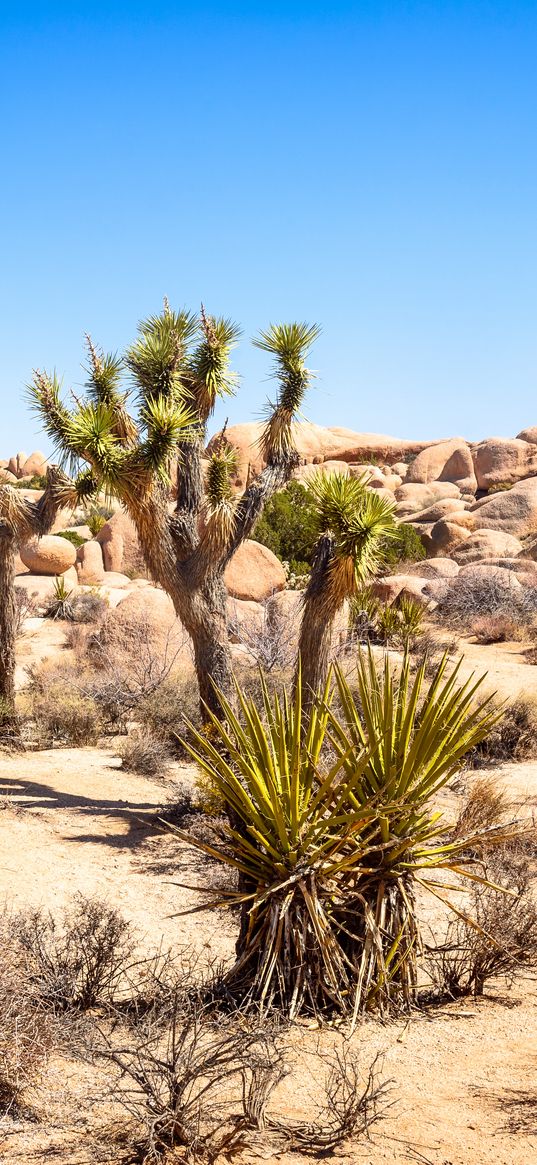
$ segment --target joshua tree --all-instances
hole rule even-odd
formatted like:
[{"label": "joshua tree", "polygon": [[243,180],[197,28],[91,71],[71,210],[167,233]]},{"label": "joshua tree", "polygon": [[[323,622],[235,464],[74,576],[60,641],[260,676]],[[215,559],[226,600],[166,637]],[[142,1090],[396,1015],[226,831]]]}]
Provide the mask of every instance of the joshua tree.
[{"label": "joshua tree", "polygon": [[319,536],[314,553],[311,576],[304,597],[295,685],[298,681],[300,668],[305,706],[310,703],[325,681],[328,670],[334,621],[346,600],[353,597],[363,583],[377,571],[383,560],[383,549],[389,539],[396,538],[398,533],[394,518],[395,504],[367,488],[367,477],[351,478],[339,473],[319,474],[311,480],[309,487],[317,503],[317,524]]},{"label": "joshua tree", "polygon": [[[118,498],[133,521],[150,574],[171,597],[178,615],[192,639],[200,695],[206,707],[218,711],[220,701],[213,684],[229,696],[232,689],[226,614],[225,567],[241,543],[250,535],[267,499],[285,484],[298,460],[292,437],[292,421],[303,400],[311,375],[303,362],[319,328],[298,323],[272,326],[254,340],[255,345],[274,357],[279,388],[276,403],[271,404],[260,444],[266,466],[238,498],[231,487],[236,457],[224,439],[211,457],[203,483],[202,458],[207,422],[218,398],[233,391],[236,378],[229,370],[229,354],[240,332],[230,320],[172,311],[166,301],[162,313],[139,324],[139,337],[122,359],[99,352],[88,337],[89,371],[86,397],[69,407],[63,402],[57,378],[38,371],[29,392],[59,455],[71,461],[79,474],[71,498],[91,497],[104,490]],[[121,386],[124,370],[129,373],[137,396],[136,419],[127,410],[128,392]],[[177,458],[175,512],[169,513],[170,473]]]},{"label": "joshua tree", "polygon": [[0,486],[0,735],[13,737],[17,735],[15,708],[15,643],[16,621],[15,572],[15,555],[20,545],[32,537],[43,535],[49,531],[54,521],[59,505],[62,489],[66,483],[62,475],[54,466],[48,469],[46,487],[38,502],[31,501],[20,492],[9,485]]}]

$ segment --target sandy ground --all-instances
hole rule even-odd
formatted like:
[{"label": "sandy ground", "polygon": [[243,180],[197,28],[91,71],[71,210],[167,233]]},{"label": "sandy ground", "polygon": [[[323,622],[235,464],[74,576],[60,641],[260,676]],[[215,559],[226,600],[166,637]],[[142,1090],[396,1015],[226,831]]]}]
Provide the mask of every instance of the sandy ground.
[{"label": "sandy ground", "polygon": [[[176,765],[167,784],[123,772],[111,749],[58,749],[9,757],[0,753],[0,903],[9,906],[41,905],[56,912],[77,891],[96,894],[119,907],[135,926],[143,949],[158,947],[160,943],[225,958],[232,957],[235,925],[223,912],[186,915],[182,912],[199,902],[198,894],[175,883],[204,886],[208,873],[192,853],[157,827],[161,806],[173,799],[180,782],[192,780],[192,768]],[[502,981],[494,984],[481,1001],[465,1000],[412,1018],[411,1022],[365,1023],[351,1041],[366,1069],[377,1052],[384,1052],[383,1075],[392,1080],[393,1109],[372,1131],[372,1139],[334,1154],[343,1164],[388,1165],[412,1161],[427,1165],[533,1165],[537,1160],[537,977],[527,974],[510,991]],[[12,1164],[54,1161],[66,1165],[122,1160],[113,1144],[97,1131],[105,1119],[92,1081],[81,1065],[54,1057],[34,1101],[38,1120],[0,1124],[0,1160]],[[319,1062],[309,1057],[317,1042],[325,1059],[342,1038],[332,1030],[317,1032],[301,1026],[290,1035],[293,1074],[280,1085],[274,1104],[282,1111],[298,1114],[311,1096],[318,1098]],[[537,690],[537,669],[524,664],[516,644],[493,648],[466,648],[468,666],[489,670],[490,684],[506,695]],[[537,764],[508,765],[492,771],[518,803],[537,808]],[[301,1155],[263,1145],[241,1160],[300,1163]]]},{"label": "sandy ground", "polygon": [[[172,917],[198,901],[197,894],[173,884],[175,880],[204,886],[204,871],[181,845],[154,827],[161,805],[173,796],[174,786],[123,773],[112,753],[95,749],[65,749],[0,758],[0,899],[9,905],[41,905],[57,911],[78,890],[99,895],[118,906],[136,927],[145,948],[163,943],[229,958],[233,950],[234,926],[222,913]],[[526,1165],[537,1159],[537,980],[528,975],[509,993],[501,982],[481,1001],[449,1005],[409,1023],[368,1023],[352,1038],[366,1068],[378,1050],[385,1053],[383,1074],[393,1080],[395,1106],[373,1132],[373,1140],[339,1155],[343,1160],[370,1163],[415,1161],[446,1165]],[[46,1101],[44,1122],[0,1128],[0,1158],[8,1163],[55,1160],[63,1163],[117,1159],[115,1150],[91,1149],[91,1139],[100,1122],[99,1104],[87,1109],[82,1069],[53,1061],[37,1102],[38,1112]],[[340,1037],[329,1031],[320,1034],[301,1028],[291,1036],[295,1066],[292,1077],[280,1087],[278,1105],[297,1113],[308,1091],[315,1093],[319,1064],[309,1062],[308,1051],[319,1038],[325,1057]],[[537,802],[537,765],[523,764],[496,769],[497,779],[511,788],[517,800]],[[264,1160],[300,1161],[296,1154],[264,1155]],[[175,780],[191,778],[191,769],[176,765]]]}]

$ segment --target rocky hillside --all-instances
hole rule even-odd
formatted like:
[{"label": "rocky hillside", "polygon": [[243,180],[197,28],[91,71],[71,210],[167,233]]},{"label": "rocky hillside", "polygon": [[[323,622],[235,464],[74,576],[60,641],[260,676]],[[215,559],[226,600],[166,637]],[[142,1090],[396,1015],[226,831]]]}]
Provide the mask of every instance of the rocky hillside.
[{"label": "rocky hillside", "polygon": [[[427,559],[378,584],[379,593],[390,603],[402,592],[433,602],[439,578],[444,586],[461,572],[501,572],[502,582],[515,588],[537,582],[537,427],[523,430],[516,438],[490,438],[474,444],[457,437],[432,443],[407,441],[376,434],[359,434],[343,428],[324,428],[305,422],[295,424],[295,439],[300,461],[294,476],[305,482],[314,472],[335,470],[356,476],[368,471],[371,488],[395,499],[399,519],[414,526],[425,547]],[[82,514],[60,513],[52,534],[22,549],[18,583],[39,597],[50,589],[51,576],[64,574],[73,588],[91,586],[105,587],[112,606],[124,600],[128,592],[144,583],[141,557],[132,523],[121,511],[113,514],[93,537]],[[241,547],[228,569],[226,582],[232,599],[256,603],[285,588],[285,572],[271,551],[252,541]],[[242,490],[250,473],[262,468],[259,440],[262,428],[260,423],[236,425],[226,430],[226,439],[237,451],[236,488]],[[37,451],[29,456],[21,452],[0,463],[0,481],[23,488],[46,470],[46,457]],[[68,530],[77,535],[78,546],[57,535]]]}]

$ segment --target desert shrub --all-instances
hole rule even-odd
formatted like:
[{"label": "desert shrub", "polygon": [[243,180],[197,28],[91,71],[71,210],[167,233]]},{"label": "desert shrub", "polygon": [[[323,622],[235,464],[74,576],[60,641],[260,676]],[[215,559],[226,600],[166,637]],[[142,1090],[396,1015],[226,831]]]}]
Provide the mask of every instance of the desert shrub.
[{"label": "desert shrub", "polygon": [[511,802],[504,789],[498,785],[496,780],[491,777],[474,777],[469,783],[462,802],[453,832],[453,837],[470,836],[476,833],[483,833],[496,827],[507,819],[511,806]]},{"label": "desert shrub", "polygon": [[473,748],[467,758],[467,765],[473,767],[480,767],[503,762],[528,760],[537,756],[537,701],[532,697],[519,696],[505,706],[502,716],[492,728],[488,736]]},{"label": "desert shrub", "polygon": [[357,1057],[344,1042],[333,1054],[328,1056],[319,1050],[313,1054],[312,1076],[316,1082],[324,1075],[323,1088],[324,1096],[314,1121],[306,1121],[267,1117],[265,1111],[270,1093],[281,1077],[275,1077],[271,1087],[270,1078],[264,1080],[267,1096],[261,1109],[263,1121],[261,1126],[277,1134],[283,1134],[291,1149],[319,1157],[331,1155],[351,1138],[368,1137],[371,1126],[384,1117],[393,1102],[388,1100],[392,1081],[381,1080],[379,1073],[381,1058],[377,1056],[365,1075]]},{"label": "desert shrub", "polygon": [[33,474],[29,481],[19,481],[12,483],[13,488],[18,489],[26,489],[45,490],[47,479],[45,475]]},{"label": "desert shrub", "polygon": [[396,538],[384,541],[383,554],[386,567],[391,569],[402,563],[412,563],[420,561],[426,557],[426,551],[419,535],[413,525],[406,523],[400,523],[397,528]]},{"label": "desert shrub", "polygon": [[12,932],[19,955],[22,972],[34,995],[47,1009],[60,1013],[71,1009],[82,1010],[111,1003],[124,984],[133,959],[134,939],[130,925],[117,910],[95,897],[77,894],[70,905],[57,917],[37,909],[13,917]]},{"label": "desert shrub", "polygon": [[20,964],[20,958],[11,935],[7,917],[5,916],[0,922],[1,960],[0,958],[0,1118],[9,1114],[16,1115],[27,1086],[33,1082],[46,1060],[52,1041],[52,1032],[50,1020],[33,995]]},{"label": "desert shrub", "polygon": [[[228,1153],[243,1143],[243,1133],[255,1116],[254,1088],[260,1091],[262,1101],[268,1089],[263,1087],[266,1076],[271,1080],[282,1056],[268,1028],[248,1024],[235,1015],[215,1014],[210,1002],[203,1002],[200,992],[179,982],[179,986],[154,993],[150,1005],[137,1010],[120,1042],[101,1026],[95,1026],[87,1050],[92,1060],[103,1062],[116,1073],[111,1078],[112,1098],[127,1109],[142,1130],[136,1145],[140,1160],[152,1165],[165,1160],[174,1149],[185,1149],[197,1160],[214,1160],[219,1153]],[[243,1115],[236,1114],[242,1106]]]},{"label": "desert shrub", "polygon": [[170,750],[164,742],[151,734],[144,727],[143,731],[135,730],[120,747],[120,754],[122,761],[122,766],[125,770],[147,776],[157,776],[165,779],[169,772]]},{"label": "desert shrub", "polygon": [[318,529],[316,517],[317,510],[315,502],[306,487],[299,482],[291,481],[285,488],[274,495],[266,504],[262,515],[255,527],[252,538],[270,548],[282,561],[286,561],[294,575],[309,571],[313,551],[318,535]]},{"label": "desert shrub", "polygon": [[[454,998],[470,994],[482,996],[487,980],[504,975],[510,982],[522,968],[537,966],[537,907],[528,877],[514,892],[508,884],[503,890],[480,884],[474,885],[470,895],[470,907],[471,921],[460,915],[450,922],[445,941],[429,950],[429,970],[436,992],[442,997],[448,996]],[[491,875],[497,874],[497,868],[492,867]]]},{"label": "desert shrub", "polygon": [[179,738],[188,732],[188,724],[200,725],[199,701],[193,684],[175,675],[169,675],[157,689],[142,696],[137,706],[137,715],[144,726],[158,739],[167,743],[177,750],[181,749]]},{"label": "desert shrub", "polygon": [[267,674],[275,669],[290,668],[295,661],[299,636],[302,605],[298,602],[292,611],[281,612],[270,603],[265,603],[261,605],[261,618],[245,619],[236,605],[231,604],[230,616],[228,622],[228,631],[233,641],[239,643],[245,648],[252,660]]},{"label": "desert shrub", "polygon": [[98,591],[91,590],[76,595],[71,603],[72,609],[72,618],[75,623],[86,624],[100,623],[107,614],[109,609],[107,601]]},{"label": "desert shrub", "polygon": [[[155,638],[155,632],[149,621],[142,616],[130,619],[128,623],[118,623],[112,615],[102,623],[97,632],[88,638],[87,653],[95,674],[88,690],[99,706],[106,721],[118,731],[126,731],[129,720],[138,719],[144,722],[149,707],[158,715],[158,703],[162,700],[161,715],[164,719],[170,712],[170,687],[164,692],[164,685],[169,681],[179,656],[187,641],[186,633],[179,638],[173,629],[160,640]],[[175,732],[178,732],[178,709],[180,705],[177,688],[175,686]],[[156,704],[150,699],[159,693]]]},{"label": "desert shrub", "polygon": [[492,485],[488,489],[488,494],[493,494],[497,492],[502,492],[507,491],[512,489],[514,483],[505,481],[501,481]]},{"label": "desert shrub", "polygon": [[59,531],[55,536],[61,537],[69,542],[78,549],[80,546],[84,545],[87,540],[73,530]]},{"label": "desert shrub", "polygon": [[23,697],[23,707],[26,720],[32,722],[40,744],[46,747],[58,744],[82,746],[96,744],[103,730],[103,717],[101,709],[88,690],[89,683],[87,674],[79,665],[63,664],[52,667],[41,667],[32,671],[29,685]]},{"label": "desert shrub", "polygon": [[473,619],[481,618],[484,612],[489,616],[505,616],[520,624],[528,624],[532,622],[537,612],[537,587],[531,586],[513,587],[509,581],[508,572],[499,568],[485,576],[475,573],[461,574],[447,584],[444,591],[438,598],[438,604],[434,618],[466,632]]},{"label": "desert shrub", "polygon": [[26,619],[35,616],[37,611],[37,606],[33,597],[29,594],[25,588],[15,586],[15,634],[17,638],[22,634],[23,626]]},{"label": "desert shrub", "polygon": [[503,613],[481,615],[473,618],[469,626],[469,632],[480,644],[489,644],[501,642],[517,641],[525,637],[528,633],[521,624],[520,619],[516,619],[511,615]]}]

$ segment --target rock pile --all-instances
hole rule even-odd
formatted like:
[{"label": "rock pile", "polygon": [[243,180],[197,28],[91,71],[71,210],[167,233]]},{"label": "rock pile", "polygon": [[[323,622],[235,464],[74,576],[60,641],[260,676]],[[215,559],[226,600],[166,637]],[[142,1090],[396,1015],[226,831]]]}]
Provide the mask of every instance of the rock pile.
[{"label": "rock pile", "polygon": [[[293,426],[299,461],[294,476],[305,483],[314,473],[336,470],[352,476],[368,475],[370,488],[395,501],[398,520],[414,526],[428,555],[425,561],[398,569],[398,574],[380,580],[377,590],[388,602],[404,593],[429,603],[440,580],[444,586],[464,570],[501,570],[517,586],[537,585],[537,426],[524,429],[513,439],[492,437],[473,444],[459,437],[431,442],[406,441],[383,435],[357,433],[343,428],[325,428],[303,421]],[[94,539],[85,525],[75,527],[85,543],[77,550],[69,541],[55,536],[73,520],[67,512],[59,515],[52,534],[22,548],[20,567],[23,584],[29,589],[32,580],[62,574],[77,586],[97,586],[110,592],[113,605],[123,601],[137,581],[145,583],[148,603],[152,587],[135,577],[144,574],[143,560],[132,521],[118,510]],[[235,610],[252,617],[253,605],[285,591],[286,579],[280,561],[266,548],[251,540],[238,550],[226,570],[226,582]],[[263,468],[260,440],[261,423],[235,425],[226,430],[225,439],[237,452],[236,490],[242,491],[251,475]],[[21,485],[46,471],[47,458],[37,451],[28,456],[22,452],[0,463],[0,482]],[[145,601],[141,589],[137,601]],[[210,454],[215,437],[206,450]]]}]

